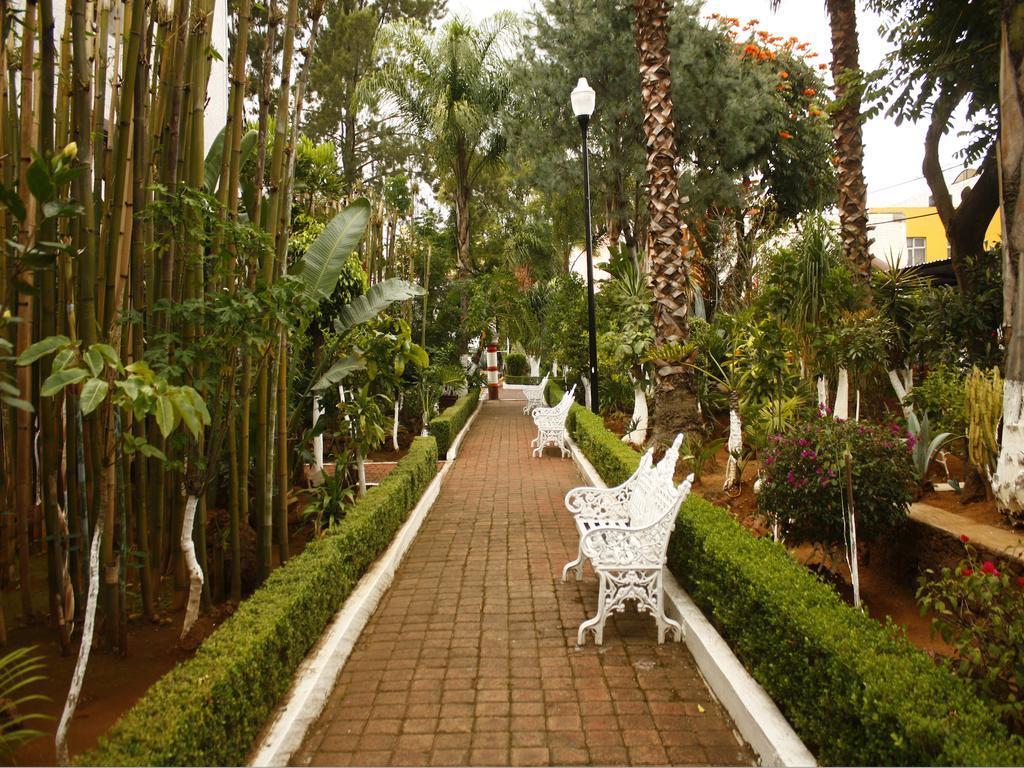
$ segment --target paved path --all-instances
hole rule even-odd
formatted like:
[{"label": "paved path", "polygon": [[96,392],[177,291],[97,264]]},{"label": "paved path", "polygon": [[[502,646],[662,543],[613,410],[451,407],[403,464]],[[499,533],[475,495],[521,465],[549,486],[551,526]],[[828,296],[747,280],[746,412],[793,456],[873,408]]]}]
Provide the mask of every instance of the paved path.
[{"label": "paved path", "polygon": [[297,765],[477,765],[753,764],[753,754],[735,737],[731,721],[710,694],[684,644],[657,645],[654,621],[630,611],[608,622],[603,647],[575,647],[577,626],[596,609],[596,579],[588,566],[583,582],[561,584],[560,571],[577,547],[575,528],[562,502],[566,490],[583,482],[570,459],[559,459],[551,448],[539,459],[530,459],[531,421],[521,413],[522,400],[484,403],[430,514],[342,672],[320,718],[293,759]]}]

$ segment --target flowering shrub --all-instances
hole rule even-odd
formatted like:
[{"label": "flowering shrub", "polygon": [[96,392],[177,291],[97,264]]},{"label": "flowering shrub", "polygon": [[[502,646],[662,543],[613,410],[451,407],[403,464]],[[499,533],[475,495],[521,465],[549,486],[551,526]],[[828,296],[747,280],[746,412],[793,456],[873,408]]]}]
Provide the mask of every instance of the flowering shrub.
[{"label": "flowering shrub", "polygon": [[763,481],[757,504],[762,512],[779,525],[781,532],[792,543],[808,542],[830,548],[844,543],[846,496],[844,454],[851,453],[851,469],[858,540],[869,542],[905,519],[911,498],[910,489],[913,478],[910,456],[914,440],[896,425],[885,426],[870,422],[837,421],[823,416],[796,424],[784,434],[772,436],[762,460]]},{"label": "flowering shrub", "polygon": [[1022,687],[1024,683],[1024,578],[1007,573],[1003,564],[986,560],[979,563],[977,554],[966,536],[961,536],[967,556],[953,569],[943,568],[938,576],[930,568],[922,578],[917,598],[923,612],[933,612],[933,627],[955,650],[955,656],[947,662],[956,673],[974,683],[980,695],[987,699],[1009,728],[1019,733],[1024,732],[1024,705]]}]

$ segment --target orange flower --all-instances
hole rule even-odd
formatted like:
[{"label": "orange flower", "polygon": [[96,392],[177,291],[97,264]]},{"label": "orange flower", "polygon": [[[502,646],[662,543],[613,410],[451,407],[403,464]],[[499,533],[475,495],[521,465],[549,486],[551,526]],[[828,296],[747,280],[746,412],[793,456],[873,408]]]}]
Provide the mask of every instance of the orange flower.
[{"label": "orange flower", "polygon": [[783,79],[788,79],[789,75],[788,72],[784,71],[779,71],[777,76]]},{"label": "orange flower", "polygon": [[778,134],[780,138],[785,139],[791,139],[793,138],[792,134],[789,133],[785,131],[779,131]]},{"label": "orange flower", "polygon": [[763,40],[768,40],[769,36],[770,38],[770,33],[764,30],[762,30],[757,33],[759,37]]},{"label": "orange flower", "polygon": [[803,95],[810,97],[811,97],[815,96],[817,92],[815,89],[811,88],[807,88],[803,90]]},{"label": "orange flower", "polygon": [[818,66],[819,70],[824,70],[827,68],[827,64],[825,63],[820,63]]}]

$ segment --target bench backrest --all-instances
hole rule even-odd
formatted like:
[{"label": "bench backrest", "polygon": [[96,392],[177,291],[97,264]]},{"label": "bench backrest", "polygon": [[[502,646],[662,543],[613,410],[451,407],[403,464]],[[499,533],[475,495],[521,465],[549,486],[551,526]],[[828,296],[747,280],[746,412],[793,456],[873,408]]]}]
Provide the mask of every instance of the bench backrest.
[{"label": "bench backrest", "polygon": [[683,436],[679,434],[660,462],[649,470],[647,478],[636,490],[641,492],[631,495],[630,527],[644,527],[652,524],[663,517],[668,507],[672,505],[677,494],[673,478]]}]

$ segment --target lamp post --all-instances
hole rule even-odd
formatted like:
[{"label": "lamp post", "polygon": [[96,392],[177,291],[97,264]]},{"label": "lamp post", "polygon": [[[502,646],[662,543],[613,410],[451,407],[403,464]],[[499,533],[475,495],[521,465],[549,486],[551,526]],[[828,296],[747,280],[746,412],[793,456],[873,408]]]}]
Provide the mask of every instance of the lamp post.
[{"label": "lamp post", "polygon": [[580,78],[576,87],[571,94],[571,104],[580,126],[582,135],[583,186],[585,225],[586,229],[585,242],[587,262],[588,312],[589,340],[589,377],[591,397],[591,409],[594,414],[599,413],[598,377],[593,269],[593,251],[589,171],[588,126],[595,107],[595,92],[589,85],[586,78]]}]

